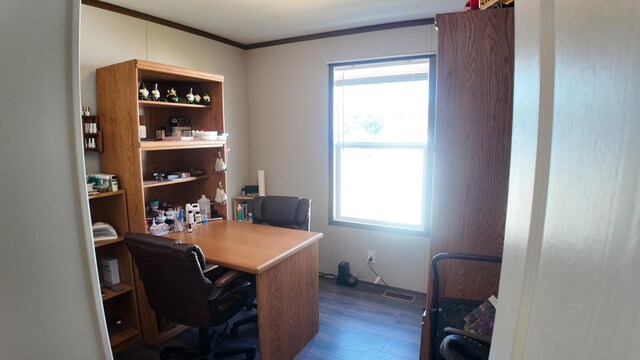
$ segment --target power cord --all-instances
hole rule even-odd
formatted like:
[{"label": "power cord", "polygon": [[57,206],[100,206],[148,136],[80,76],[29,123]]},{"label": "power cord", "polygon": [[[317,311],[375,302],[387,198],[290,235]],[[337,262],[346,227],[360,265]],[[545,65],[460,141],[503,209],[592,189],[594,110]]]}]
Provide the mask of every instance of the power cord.
[{"label": "power cord", "polygon": [[[408,295],[399,290],[392,287],[373,269],[370,262],[369,262],[364,266],[355,275],[356,279],[362,272],[364,270],[368,267],[377,277],[383,283],[385,287],[394,292],[404,296],[411,296],[413,295]],[[331,280],[335,280],[338,276],[332,273],[327,273],[319,272],[318,275],[321,278]],[[416,297],[418,296],[413,296]]]},{"label": "power cord", "polygon": [[[320,272],[318,273],[320,278],[331,280],[335,280],[337,277],[337,275],[330,273],[326,273]],[[366,269],[366,265],[362,267],[355,276],[357,279],[357,277],[362,271]]]},{"label": "power cord", "polygon": [[411,295],[408,295],[399,290],[396,289],[390,286],[372,267],[370,262],[368,262],[368,266],[369,268],[385,286],[387,288],[393,292],[404,296],[411,297]]},{"label": "power cord", "polygon": [[319,272],[318,274],[320,278],[331,280],[335,280],[337,277],[337,275],[329,273],[325,273]]},{"label": "power cord", "polygon": [[[362,272],[362,271],[366,269],[367,266],[366,265],[362,267],[354,276],[354,277],[358,278],[358,277]],[[359,278],[358,280],[360,280]]]}]

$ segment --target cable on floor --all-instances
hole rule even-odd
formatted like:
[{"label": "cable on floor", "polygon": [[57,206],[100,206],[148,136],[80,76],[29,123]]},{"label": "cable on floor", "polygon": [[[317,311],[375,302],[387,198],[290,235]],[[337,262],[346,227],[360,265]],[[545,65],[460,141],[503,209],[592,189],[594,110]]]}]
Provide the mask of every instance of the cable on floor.
[{"label": "cable on floor", "polygon": [[387,288],[391,291],[404,296],[409,297],[413,295],[408,295],[397,289],[392,287],[375,271],[371,265],[371,263],[368,263],[368,266],[371,271],[376,275],[385,286]]},{"label": "cable on floor", "polygon": [[318,274],[320,278],[322,278],[330,280],[335,280],[337,277],[337,275],[329,273],[325,273],[319,272]]}]

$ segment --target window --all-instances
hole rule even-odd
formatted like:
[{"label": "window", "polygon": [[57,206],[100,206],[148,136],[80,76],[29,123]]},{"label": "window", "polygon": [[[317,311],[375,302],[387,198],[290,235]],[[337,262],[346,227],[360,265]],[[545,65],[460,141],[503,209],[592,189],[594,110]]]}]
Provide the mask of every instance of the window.
[{"label": "window", "polygon": [[428,228],[431,193],[431,179],[435,81],[435,55],[333,64],[329,65],[330,87],[330,195],[330,218],[331,224],[426,233]]}]

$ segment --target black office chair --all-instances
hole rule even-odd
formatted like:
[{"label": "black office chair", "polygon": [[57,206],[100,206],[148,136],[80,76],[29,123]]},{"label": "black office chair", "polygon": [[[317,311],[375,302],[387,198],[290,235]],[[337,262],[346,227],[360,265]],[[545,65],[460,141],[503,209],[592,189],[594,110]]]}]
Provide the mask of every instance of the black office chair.
[{"label": "black office chair", "polygon": [[260,196],[253,199],[251,203],[251,212],[253,216],[253,224],[265,224],[279,227],[309,231],[310,225],[310,200],[305,198],[288,196]]},{"label": "black office chair", "polygon": [[474,300],[453,298],[440,298],[440,284],[441,278],[438,265],[441,260],[453,260],[494,264],[501,264],[501,257],[456,253],[438,253],[431,260],[432,292],[432,297],[430,313],[430,341],[429,360],[443,359],[450,360],[486,360],[489,354],[490,342],[490,337],[457,329],[464,328],[465,322],[464,317],[479,306],[483,302]]},{"label": "black office chair", "polygon": [[[306,198],[287,196],[258,196],[253,199],[249,211],[253,214],[253,224],[264,224],[279,227],[305,231],[309,231],[310,227],[310,200]],[[235,337],[238,333],[238,327],[244,325],[257,321],[257,313],[249,317],[236,321],[230,329],[230,335]],[[252,300],[247,309],[253,308],[257,310],[257,306]],[[254,279],[245,275],[245,277],[253,281]]]},{"label": "black office chair", "polygon": [[489,356],[491,341],[491,337],[471,332],[449,327],[445,327],[444,332],[446,335],[441,344],[439,349],[441,354],[445,360],[488,360]]},{"label": "black office chair", "polygon": [[125,241],[139,272],[150,307],[159,314],[174,322],[199,328],[199,349],[172,347],[165,347],[160,355],[160,359],[168,359],[170,355],[198,355],[202,358],[209,358],[213,355],[216,358],[242,354],[248,359],[254,359],[256,352],[256,346],[234,347],[216,350],[216,342],[225,330],[218,332],[213,328],[226,323],[241,310],[255,297],[250,281],[243,278],[236,271],[228,272],[216,265],[206,266],[203,253],[197,245],[185,244],[173,239],[145,234],[126,233]]}]

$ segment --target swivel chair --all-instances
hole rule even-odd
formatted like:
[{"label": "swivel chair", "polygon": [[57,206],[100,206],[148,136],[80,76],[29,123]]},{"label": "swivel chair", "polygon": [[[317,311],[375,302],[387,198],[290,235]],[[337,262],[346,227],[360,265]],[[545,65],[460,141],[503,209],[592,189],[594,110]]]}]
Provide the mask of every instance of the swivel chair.
[{"label": "swivel chair", "polygon": [[[306,198],[287,196],[259,196],[252,199],[250,210],[253,216],[253,224],[262,224],[297,230],[309,231],[310,227],[310,200]],[[238,333],[238,327],[247,324],[257,321],[257,314],[253,314],[255,315],[236,321],[230,329],[230,335],[235,337]],[[257,309],[257,306],[252,299],[246,309],[252,308]],[[246,274],[246,278],[253,280],[253,278]]]},{"label": "swivel chair", "polygon": [[300,230],[309,231],[310,225],[310,200],[305,198],[288,196],[260,196],[253,199],[251,203],[251,209],[254,224],[265,224],[273,226]]},{"label": "swivel chair", "polygon": [[193,349],[174,347],[166,347],[160,354],[160,359],[168,359],[170,355],[198,355],[202,358],[221,357],[243,354],[249,359],[254,359],[256,351],[256,346],[234,347],[216,350],[216,341],[224,331],[218,332],[214,328],[226,323],[252,300],[252,284],[234,271],[228,273],[222,268],[215,265],[206,267],[203,253],[197,245],[184,244],[179,241],[163,237],[143,234],[126,233],[125,242],[137,267],[150,307],[159,314],[174,322],[199,328],[199,349]]},{"label": "swivel chair", "polygon": [[491,342],[491,337],[475,333],[448,327],[444,327],[444,333],[447,334],[440,345],[439,349],[441,354],[445,360],[488,360]]},{"label": "swivel chair", "polygon": [[458,253],[439,253],[433,257],[431,262],[432,288],[432,297],[430,313],[430,339],[429,360],[445,359],[450,360],[487,360],[489,353],[490,337],[457,329],[464,327],[465,323],[464,317],[483,303],[474,299],[440,298],[440,281],[444,279],[440,275],[438,264],[442,260],[451,260],[486,263],[491,264],[501,264],[501,257]]}]

